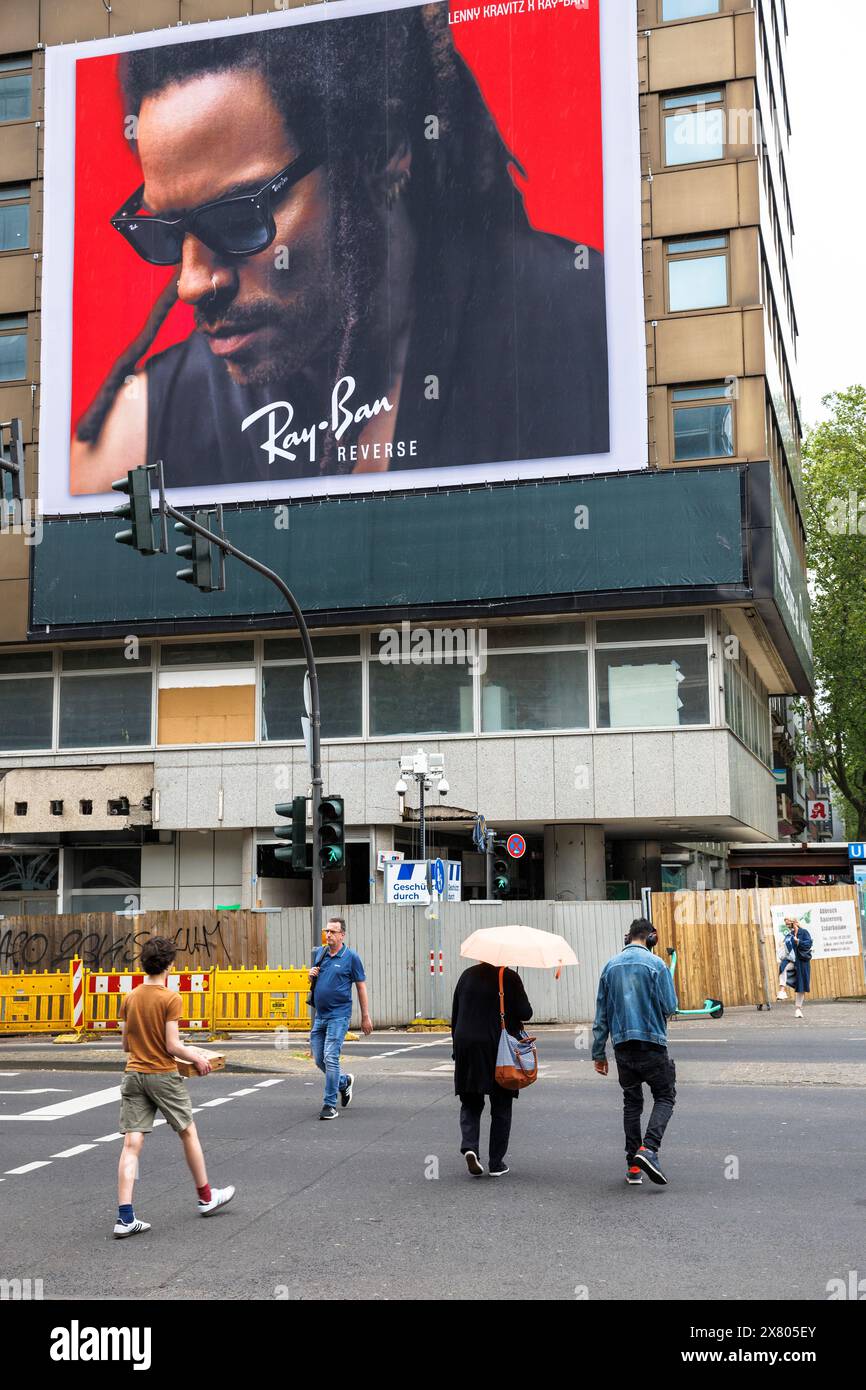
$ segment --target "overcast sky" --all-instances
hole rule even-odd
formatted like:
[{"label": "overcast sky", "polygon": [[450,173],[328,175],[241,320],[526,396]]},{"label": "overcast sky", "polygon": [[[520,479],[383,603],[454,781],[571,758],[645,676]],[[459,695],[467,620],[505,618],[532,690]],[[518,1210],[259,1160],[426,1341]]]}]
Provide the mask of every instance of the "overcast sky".
[{"label": "overcast sky", "polygon": [[788,0],[789,35],[786,67],[792,130],[789,171],[795,224],[793,284],[799,327],[797,387],[801,399],[805,426],[821,417],[820,399],[827,391],[866,381],[866,153],[864,146],[866,7],[863,0]]}]

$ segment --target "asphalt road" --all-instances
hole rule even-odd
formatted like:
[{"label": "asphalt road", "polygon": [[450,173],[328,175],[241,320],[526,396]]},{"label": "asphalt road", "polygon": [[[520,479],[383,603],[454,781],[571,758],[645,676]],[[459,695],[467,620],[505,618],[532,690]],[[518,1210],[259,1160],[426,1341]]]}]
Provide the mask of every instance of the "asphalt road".
[{"label": "asphalt road", "polygon": [[[517,1102],[507,1178],[472,1180],[460,1159],[455,1100],[445,1040],[386,1035],[354,1046],[356,1054],[398,1049],[388,1068],[359,1075],[355,1102],[330,1124],[319,1123],[320,1074],[238,1076],[225,1073],[191,1081],[212,1184],[236,1183],[239,1194],[226,1210],[202,1222],[177,1138],[163,1125],[146,1140],[135,1209],[154,1229],[129,1241],[112,1241],[118,1151],[116,1081],[112,1074],[24,1070],[0,1079],[0,1121],[0,1278],[41,1278],[45,1299],[124,1298],[331,1299],[476,1299],[523,1297],[558,1300],[623,1298],[707,1300],[826,1299],[828,1280],[866,1269],[863,1234],[866,1200],[856,1179],[866,1138],[862,1091],[840,1087],[688,1085],[682,1089],[664,1148],[670,1186],[625,1187],[618,1086],[573,1066],[574,1040],[569,1032],[545,1036],[546,1076]],[[786,1197],[792,1173],[809,1200],[793,1216]]]}]

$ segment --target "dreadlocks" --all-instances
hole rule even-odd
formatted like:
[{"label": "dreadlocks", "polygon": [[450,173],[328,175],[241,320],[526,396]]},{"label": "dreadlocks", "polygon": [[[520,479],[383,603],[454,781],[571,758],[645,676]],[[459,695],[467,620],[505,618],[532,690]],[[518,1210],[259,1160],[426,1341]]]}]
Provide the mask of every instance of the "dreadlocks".
[{"label": "dreadlocks", "polygon": [[[422,265],[451,241],[469,235],[482,237],[515,213],[517,195],[507,168],[511,157],[500,138],[474,80],[454,48],[448,21],[448,0],[416,8],[133,51],[121,57],[120,76],[127,115],[137,115],[144,99],[168,86],[212,73],[247,69],[263,75],[288,131],[302,150],[315,144],[325,150],[331,207],[335,289],[342,332],[336,350],[334,380],[351,372],[362,385],[370,369],[366,343],[374,300],[387,264],[387,244],[369,189],[369,176],[381,173],[403,144],[412,151],[412,175],[405,201]],[[154,315],[117,364],[79,429],[79,438],[96,438],[113,400],[116,381],[124,379],[150,347],[164,315]],[[345,471],[333,469],[333,440],[321,463],[322,472]]]}]

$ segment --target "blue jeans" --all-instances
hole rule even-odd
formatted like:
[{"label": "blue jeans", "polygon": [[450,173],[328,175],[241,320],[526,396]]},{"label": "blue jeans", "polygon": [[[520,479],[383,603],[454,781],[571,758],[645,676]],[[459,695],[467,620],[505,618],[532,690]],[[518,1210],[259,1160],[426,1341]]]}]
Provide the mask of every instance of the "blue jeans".
[{"label": "blue jeans", "polygon": [[350,1023],[351,1009],[324,1016],[317,1014],[310,1036],[311,1053],[317,1067],[325,1073],[324,1105],[336,1106],[339,1092],[345,1089],[349,1078],[339,1070],[341,1049]]}]

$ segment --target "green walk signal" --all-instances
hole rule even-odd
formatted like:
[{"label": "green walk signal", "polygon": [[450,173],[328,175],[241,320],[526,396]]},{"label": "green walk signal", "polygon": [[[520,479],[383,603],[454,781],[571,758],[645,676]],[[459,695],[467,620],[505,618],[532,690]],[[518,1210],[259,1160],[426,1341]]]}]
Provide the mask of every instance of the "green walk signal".
[{"label": "green walk signal", "polygon": [[[218,586],[214,584],[211,546],[207,538],[194,531],[185,522],[175,522],[175,530],[190,537],[190,541],[186,544],[176,547],[174,552],[182,559],[187,559],[192,562],[190,567],[176,571],[176,577],[182,581],[192,584],[203,592],[212,592]],[[207,527],[212,513],[198,510],[194,515],[195,522],[200,526]]]},{"label": "green walk signal", "polygon": [[151,555],[159,551],[151,504],[150,467],[143,466],[129,471],[126,477],[111,483],[112,490],[127,494],[129,501],[114,509],[115,515],[131,523],[130,527],[115,533],[114,539],[117,543],[135,548],[140,554]]},{"label": "green walk signal", "polygon": [[297,796],[289,803],[280,803],[275,806],[276,816],[291,818],[291,825],[275,825],[274,832],[277,837],[287,842],[285,846],[275,849],[275,859],[284,862],[290,862],[295,873],[305,873],[310,872],[307,865],[306,844],[306,796]]},{"label": "green walk signal", "polygon": [[345,863],[344,798],[337,796],[330,796],[322,799],[319,808],[320,865],[323,871],[341,869]]},{"label": "green walk signal", "polygon": [[510,869],[507,860],[500,858],[494,858],[493,871],[493,881],[494,893],[498,896],[504,897],[510,893],[511,885]]}]

